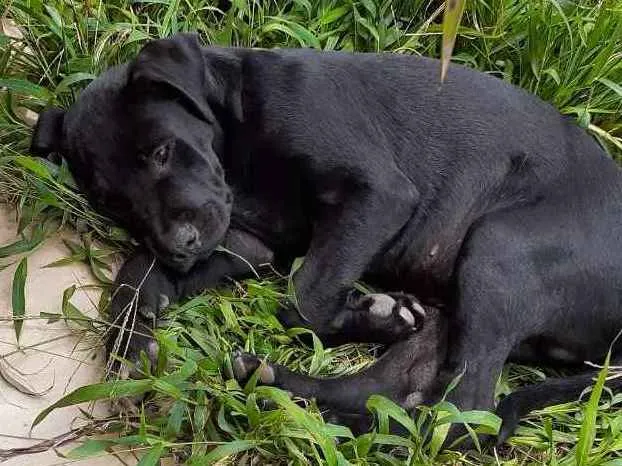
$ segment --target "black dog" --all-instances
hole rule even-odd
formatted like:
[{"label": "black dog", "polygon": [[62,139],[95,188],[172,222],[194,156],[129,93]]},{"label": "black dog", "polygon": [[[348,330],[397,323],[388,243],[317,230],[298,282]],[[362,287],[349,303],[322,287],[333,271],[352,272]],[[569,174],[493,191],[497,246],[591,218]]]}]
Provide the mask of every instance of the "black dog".
[{"label": "black dog", "polygon": [[[76,179],[95,207],[116,219],[159,258],[154,265],[147,252],[126,262],[117,282],[141,287],[139,329],[148,330],[161,305],[219,283],[227,276],[240,277],[249,273],[247,263],[213,250],[220,242],[255,265],[274,260],[285,264],[303,254],[306,260],[293,279],[300,312],[284,308],[279,317],[286,326],[308,326],[331,345],[350,340],[393,342],[405,337],[404,326],[416,327],[416,317],[407,311],[385,313],[355,312],[344,305],[353,282],[361,278],[383,290],[406,290],[427,305],[442,305],[449,322],[447,350],[439,380],[448,380],[466,371],[450,398],[461,409],[491,409],[496,378],[506,360],[570,365],[603,358],[622,323],[622,176],[618,167],[585,132],[537,98],[498,79],[458,66],[451,67],[447,82],[439,88],[439,63],[433,59],[389,54],[358,54],[292,50],[259,50],[201,47],[195,35],[181,35],[147,44],[133,62],[110,70],[90,85],[68,112],[50,110],[41,114],[32,149],[41,156],[57,151],[65,156]],[[508,435],[521,413],[548,403],[575,399],[591,381],[591,373],[526,389],[505,400],[499,410],[506,422],[502,436]],[[134,290],[124,287],[112,303],[112,319],[121,319]],[[154,350],[147,337],[136,336],[129,344],[130,358],[141,348]]]}]

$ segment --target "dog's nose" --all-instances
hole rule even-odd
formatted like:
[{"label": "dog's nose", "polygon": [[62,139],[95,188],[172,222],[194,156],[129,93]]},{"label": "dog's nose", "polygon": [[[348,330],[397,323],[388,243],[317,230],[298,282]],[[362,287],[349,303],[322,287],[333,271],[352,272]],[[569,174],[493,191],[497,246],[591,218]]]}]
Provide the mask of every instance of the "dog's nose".
[{"label": "dog's nose", "polygon": [[178,250],[185,251],[192,251],[198,248],[201,244],[198,231],[196,227],[190,223],[185,223],[179,226],[175,234],[175,242]]}]

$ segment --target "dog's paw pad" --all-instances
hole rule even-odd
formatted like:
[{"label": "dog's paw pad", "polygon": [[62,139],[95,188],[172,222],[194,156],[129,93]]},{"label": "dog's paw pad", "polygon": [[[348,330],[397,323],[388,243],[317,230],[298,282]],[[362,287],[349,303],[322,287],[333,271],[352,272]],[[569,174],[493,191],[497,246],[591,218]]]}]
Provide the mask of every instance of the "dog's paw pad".
[{"label": "dog's paw pad", "polygon": [[417,299],[410,295],[402,294],[370,294],[365,296],[361,302],[361,310],[367,309],[372,318],[380,320],[393,320],[397,325],[409,327],[417,331],[421,326],[426,314],[424,309]]},{"label": "dog's paw pad", "polygon": [[409,295],[396,296],[396,301],[397,305],[394,310],[400,318],[415,330],[419,330],[421,328],[426,317],[426,312],[423,306],[419,303],[417,299]]},{"label": "dog's paw pad", "polygon": [[398,313],[399,317],[401,317],[406,324],[410,326],[415,327],[415,319],[412,313],[405,307],[400,307]]},{"label": "dog's paw pad", "polygon": [[351,293],[347,298],[344,309],[335,316],[330,324],[331,330],[336,333],[346,334],[358,341],[389,343],[406,338],[413,332],[419,331],[422,327],[426,315],[424,308],[414,296],[401,293],[375,293],[364,295]]},{"label": "dog's paw pad", "polygon": [[402,407],[407,410],[412,410],[423,404],[424,396],[422,392],[413,392],[408,394],[402,403]]},{"label": "dog's paw pad", "polygon": [[260,364],[260,360],[254,356],[244,353],[237,351],[232,354],[232,364],[233,374],[236,380],[241,381],[246,381],[257,368]]},{"label": "dog's paw pad", "polygon": [[392,311],[396,304],[396,300],[390,296],[386,294],[370,294],[365,296],[365,300],[369,302],[369,311],[372,316],[377,317],[384,318],[389,317],[392,313]]},{"label": "dog's paw pad", "polygon": [[169,307],[170,303],[170,298],[165,294],[160,294],[158,300],[158,311],[162,311]]},{"label": "dog's paw pad", "polygon": [[245,382],[252,376],[254,372],[258,370],[258,378],[261,383],[269,386],[275,382],[275,372],[273,367],[268,363],[263,361],[257,357],[247,353],[237,352],[233,354],[232,362],[232,366],[235,379],[240,382]]}]

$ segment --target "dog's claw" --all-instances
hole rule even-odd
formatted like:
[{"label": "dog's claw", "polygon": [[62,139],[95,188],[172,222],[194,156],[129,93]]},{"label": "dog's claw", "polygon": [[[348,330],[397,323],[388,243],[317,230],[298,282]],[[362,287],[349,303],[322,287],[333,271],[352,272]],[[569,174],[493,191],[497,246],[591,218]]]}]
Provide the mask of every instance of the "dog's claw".
[{"label": "dog's claw", "polygon": [[158,306],[158,311],[162,311],[166,309],[170,304],[170,298],[165,294],[161,294],[159,295]]},{"label": "dog's claw", "polygon": [[150,306],[144,305],[146,306],[140,306],[138,309],[138,313],[146,320],[151,323],[155,323],[157,319],[157,318],[156,314],[151,306]]}]

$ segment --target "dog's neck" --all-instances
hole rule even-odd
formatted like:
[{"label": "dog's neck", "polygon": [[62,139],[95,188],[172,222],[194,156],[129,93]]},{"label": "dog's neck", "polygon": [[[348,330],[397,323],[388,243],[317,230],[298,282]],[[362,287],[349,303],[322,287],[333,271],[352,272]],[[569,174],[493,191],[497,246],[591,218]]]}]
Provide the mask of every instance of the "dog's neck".
[{"label": "dog's neck", "polygon": [[209,103],[218,118],[226,115],[226,119],[232,119],[239,122],[244,121],[244,115],[242,99],[242,50],[233,48],[207,47],[202,50],[205,61],[205,77],[206,93]]}]

